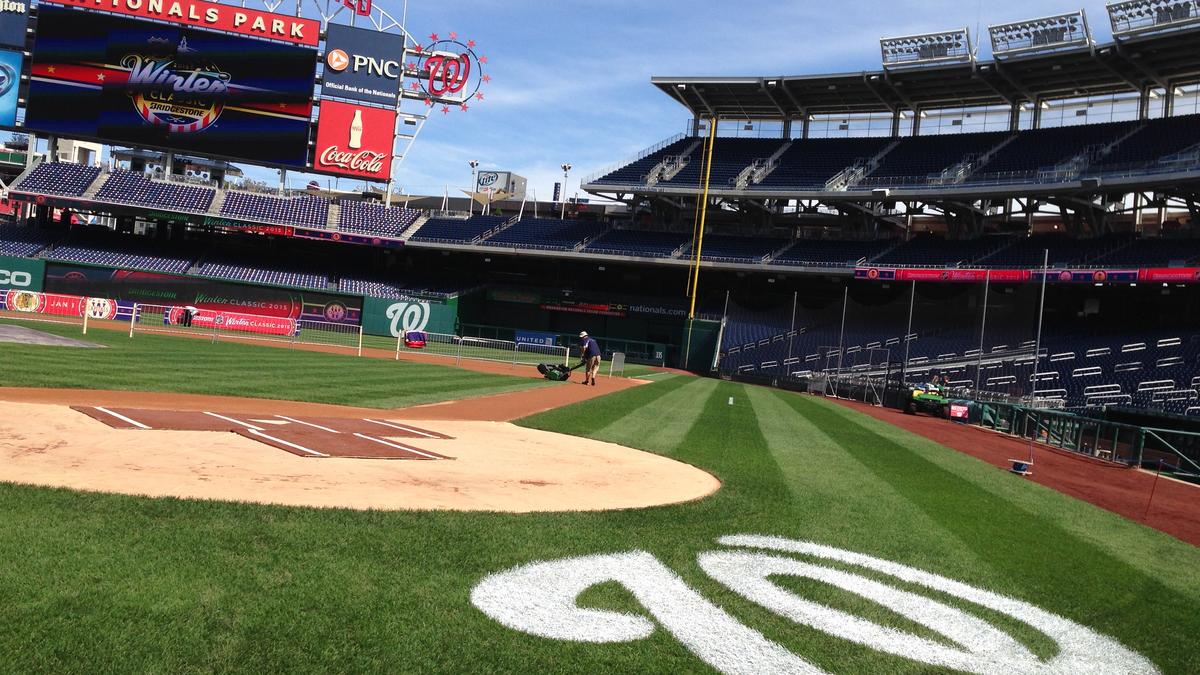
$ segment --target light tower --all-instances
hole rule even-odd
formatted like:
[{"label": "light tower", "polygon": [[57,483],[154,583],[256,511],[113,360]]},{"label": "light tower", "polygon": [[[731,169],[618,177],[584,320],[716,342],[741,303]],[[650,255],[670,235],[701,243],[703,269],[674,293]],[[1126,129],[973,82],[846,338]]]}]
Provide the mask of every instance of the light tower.
[{"label": "light tower", "polygon": [[477,188],[477,168],[480,162],[476,160],[470,160],[469,164],[472,170],[472,179],[469,197],[469,214],[473,215],[473,211],[474,195]]},{"label": "light tower", "polygon": [[563,163],[561,167],[564,173],[564,178],[561,192],[562,206],[561,219],[565,219],[565,213],[567,201],[566,190],[567,192],[567,182],[570,170],[573,166],[569,163]]}]

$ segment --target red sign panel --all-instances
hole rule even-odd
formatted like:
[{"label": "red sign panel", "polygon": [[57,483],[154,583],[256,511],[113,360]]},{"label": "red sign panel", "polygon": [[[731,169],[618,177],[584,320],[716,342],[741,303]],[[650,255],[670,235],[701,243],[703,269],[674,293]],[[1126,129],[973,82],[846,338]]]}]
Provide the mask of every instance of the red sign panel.
[{"label": "red sign panel", "polygon": [[1139,271],[1139,280],[1150,282],[1177,283],[1200,283],[1200,268],[1144,268]]},{"label": "red sign panel", "polygon": [[315,20],[289,16],[202,0],[41,0],[47,3],[73,7],[77,7],[170,22],[315,47],[319,44],[320,24]]},{"label": "red sign panel", "polygon": [[326,100],[320,103],[316,150],[312,168],[320,172],[385,181],[390,178],[393,145],[395,138],[396,112],[392,110]]},{"label": "red sign panel", "polygon": [[[192,327],[203,328],[269,335],[286,336],[296,335],[297,329],[296,321],[290,318],[216,311],[201,309],[192,320]],[[180,324],[183,318],[184,307],[171,307],[163,316],[163,325]]]}]

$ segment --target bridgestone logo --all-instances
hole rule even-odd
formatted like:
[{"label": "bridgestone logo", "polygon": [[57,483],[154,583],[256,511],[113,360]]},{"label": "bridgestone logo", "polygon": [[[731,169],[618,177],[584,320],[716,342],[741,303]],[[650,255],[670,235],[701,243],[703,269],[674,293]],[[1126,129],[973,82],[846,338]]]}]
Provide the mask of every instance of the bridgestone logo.
[{"label": "bridgestone logo", "polygon": [[343,151],[337,146],[329,146],[320,154],[319,161],[321,165],[335,167],[362,172],[375,173],[382,171],[386,154],[366,150],[356,151]]},{"label": "bridgestone logo", "polygon": [[[1111,638],[1031,604],[898,563],[811,542],[769,536],[741,535],[719,538],[722,549],[700,553],[695,563],[713,580],[772,613],[838,641],[847,641],[886,654],[945,670],[975,673],[1158,673],[1155,665]],[[650,553],[637,550],[530,563],[485,577],[471,592],[471,602],[484,614],[512,629],[544,638],[586,643],[625,643],[643,640],[662,628],[705,663],[721,673],[821,673],[825,671],[728,613],[729,602],[718,605],[708,600]],[[854,596],[881,606],[938,635],[936,639],[880,623],[806,598],[776,581],[784,577],[812,580],[843,595]],[[646,611],[631,613],[578,605],[579,595],[594,586],[614,583],[624,587]],[[1020,622],[1049,639],[1056,646],[1052,656],[1041,658],[992,621],[1002,616],[1006,622]]]}]

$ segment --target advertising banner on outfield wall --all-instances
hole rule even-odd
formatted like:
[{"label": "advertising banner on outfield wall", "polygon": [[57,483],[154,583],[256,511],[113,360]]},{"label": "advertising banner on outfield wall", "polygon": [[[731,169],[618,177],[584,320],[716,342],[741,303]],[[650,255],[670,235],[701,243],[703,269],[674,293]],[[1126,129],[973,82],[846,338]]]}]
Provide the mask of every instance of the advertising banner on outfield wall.
[{"label": "advertising banner on outfield wall", "polygon": [[364,333],[373,335],[397,337],[408,331],[418,331],[434,333],[451,334],[455,332],[457,321],[457,298],[444,303],[435,301],[383,299],[366,297],[364,303],[362,324]]},{"label": "advertising banner on outfield wall", "polygon": [[358,326],[362,313],[362,300],[356,296],[339,296],[312,291],[231,283],[201,278],[159,274],[146,272],[54,264],[46,266],[46,289],[53,292],[104,297],[137,303],[171,306],[195,305],[198,309],[219,312],[232,312],[290,319],[302,319]]},{"label": "advertising banner on outfield wall", "polygon": [[134,303],[107,299],[19,290],[0,291],[0,310],[24,313],[82,318],[86,314],[91,320],[110,320],[129,321],[132,316]]},{"label": "advertising banner on outfield wall", "polygon": [[11,289],[35,291],[42,291],[46,265],[43,260],[0,256],[0,289]]}]

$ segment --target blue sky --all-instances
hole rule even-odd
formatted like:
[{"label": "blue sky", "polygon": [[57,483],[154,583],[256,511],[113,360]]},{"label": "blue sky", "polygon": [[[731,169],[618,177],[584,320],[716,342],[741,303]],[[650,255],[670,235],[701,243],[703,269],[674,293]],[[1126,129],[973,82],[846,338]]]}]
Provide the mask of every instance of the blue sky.
[{"label": "blue sky", "polygon": [[[985,31],[989,25],[1085,8],[1096,40],[1109,39],[1107,15],[1101,2],[1011,0],[1005,3],[859,0],[853,3],[745,0],[739,2],[616,0],[479,0],[472,2],[412,2],[409,7],[409,29],[418,36],[454,31],[477,42],[494,80],[484,88],[486,99],[465,113],[434,114],[397,174],[398,184],[412,193],[441,194],[444,185],[466,187],[470,182],[469,160],[478,159],[482,168],[511,170],[525,176],[540,199],[547,199],[564,161],[573,165],[568,194],[575,192],[580,178],[626,158],[686,128],[687,111],[648,83],[654,75],[783,75],[866,70],[879,68],[878,37],[964,27]],[[376,0],[397,11],[401,5],[393,0]]]}]

